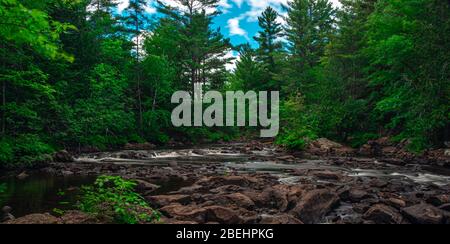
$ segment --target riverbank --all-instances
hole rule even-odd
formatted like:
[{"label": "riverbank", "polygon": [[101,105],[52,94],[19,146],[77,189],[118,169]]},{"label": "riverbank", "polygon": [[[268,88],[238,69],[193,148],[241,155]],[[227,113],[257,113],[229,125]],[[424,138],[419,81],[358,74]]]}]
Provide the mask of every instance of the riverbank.
[{"label": "riverbank", "polygon": [[[429,158],[426,163],[423,157],[406,157],[402,159],[385,155],[362,157],[356,157],[357,151],[326,140],[322,140],[311,145],[305,153],[296,153],[288,152],[274,146],[270,143],[251,142],[203,146],[188,149],[142,150],[129,150],[113,152],[91,153],[76,156],[75,162],[53,163],[42,169],[26,173],[32,177],[36,174],[64,179],[94,178],[99,175],[114,175],[139,181],[137,189],[153,208],[157,208],[163,215],[162,224],[183,223],[201,224],[210,223],[233,224],[267,224],[332,223],[336,224],[377,223],[402,224],[407,223],[421,223],[440,224],[449,222],[450,186],[450,175],[447,169],[448,159]],[[79,212],[67,211],[61,217],[47,218],[52,223],[71,223],[95,221]],[[21,211],[24,216],[9,223],[37,222],[38,217],[32,212]],[[80,185],[75,183],[70,187],[74,192]],[[380,148],[376,144],[372,143],[373,148]],[[372,151],[379,153],[378,149]]]}]

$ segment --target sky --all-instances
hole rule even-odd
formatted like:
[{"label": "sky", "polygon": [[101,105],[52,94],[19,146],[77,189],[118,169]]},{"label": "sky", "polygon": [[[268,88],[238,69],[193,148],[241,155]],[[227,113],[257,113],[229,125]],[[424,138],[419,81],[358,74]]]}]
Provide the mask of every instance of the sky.
[{"label": "sky", "polygon": [[[219,28],[225,37],[230,38],[232,44],[237,45],[246,43],[250,43],[253,47],[257,45],[253,38],[259,30],[258,23],[258,17],[269,5],[280,13],[280,15],[286,15],[283,11],[282,6],[287,4],[288,0],[220,0],[218,9],[223,13],[214,20],[214,27]],[[155,6],[157,1],[153,0],[148,0],[148,5],[146,8],[148,14],[156,16],[157,12]],[[130,0],[118,0],[119,4],[118,9],[119,13],[128,6]],[[171,0],[160,0],[169,5],[176,6],[175,2]],[[328,0],[338,7],[340,6],[339,0]],[[237,53],[235,52],[231,52],[227,55],[238,58]],[[234,64],[230,64],[228,69],[233,69]],[[284,22],[282,17],[279,18],[280,23]]]},{"label": "sky", "polygon": [[[231,42],[235,45],[241,44],[249,42],[250,44],[255,45],[253,38],[259,29],[258,26],[258,16],[264,11],[266,7],[271,6],[282,15],[286,14],[282,11],[282,4],[286,5],[289,0],[220,0],[219,8],[223,13],[215,19],[214,24],[216,28],[220,28],[223,34],[231,39]],[[155,15],[156,11],[155,7],[156,1],[152,0],[148,0],[147,12],[151,15]],[[119,0],[119,12],[126,8],[128,5],[129,0]],[[161,1],[173,6],[175,2],[171,0],[163,0]],[[339,6],[339,0],[330,0],[335,6]],[[279,21],[283,23],[283,19],[280,16]]]}]

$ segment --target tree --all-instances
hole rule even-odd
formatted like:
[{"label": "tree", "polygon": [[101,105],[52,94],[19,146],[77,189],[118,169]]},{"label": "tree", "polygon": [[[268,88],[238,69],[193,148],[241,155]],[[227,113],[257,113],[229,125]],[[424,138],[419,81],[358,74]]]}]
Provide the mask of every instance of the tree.
[{"label": "tree", "polygon": [[259,46],[258,51],[258,58],[266,65],[269,72],[273,73],[277,72],[278,68],[276,62],[277,54],[281,53],[283,48],[282,41],[281,43],[280,39],[283,35],[282,31],[283,31],[281,24],[277,22],[278,14],[273,8],[269,7],[262,13],[262,16],[258,17],[259,25],[262,30],[258,32],[258,35],[254,39],[258,42]]},{"label": "tree", "polygon": [[147,4],[147,0],[131,0],[128,7],[125,9],[125,13],[124,22],[130,33],[134,36],[135,48],[134,52],[135,58],[135,70],[134,79],[136,83],[137,105],[138,113],[139,130],[142,136],[143,126],[143,113],[144,111],[142,95],[142,86],[141,81],[142,77],[142,72],[140,64],[142,55],[141,52],[141,38],[143,34],[142,32],[145,28],[149,20],[146,14],[145,8]]},{"label": "tree", "polygon": [[219,88],[223,85],[226,79],[226,74],[225,65],[231,61],[231,58],[225,58],[231,47],[229,40],[224,38],[219,29],[214,31],[211,26],[213,18],[221,12],[215,11],[220,0],[176,0],[174,4],[168,5],[159,1],[159,11],[177,24],[180,37],[180,46],[183,46],[183,53],[181,59],[182,70],[179,75],[181,84],[185,89],[193,91],[194,84],[198,83],[202,83],[207,86]]},{"label": "tree", "polygon": [[335,30],[334,24],[335,20],[335,11],[331,3],[327,0],[294,0],[288,3],[288,11],[286,32],[288,44],[288,49],[290,54],[288,67],[285,71],[284,77],[289,80],[287,90],[294,90],[301,88],[307,102],[309,91],[305,91],[314,85],[314,77],[317,72],[313,69],[319,64],[320,58],[324,55],[326,45],[328,45]]}]

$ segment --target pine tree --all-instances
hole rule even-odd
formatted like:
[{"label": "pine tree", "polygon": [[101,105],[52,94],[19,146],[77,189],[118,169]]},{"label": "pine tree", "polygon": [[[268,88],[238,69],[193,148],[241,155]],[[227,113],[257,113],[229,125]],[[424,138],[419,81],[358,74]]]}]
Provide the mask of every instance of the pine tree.
[{"label": "pine tree", "polygon": [[182,56],[182,69],[179,78],[185,89],[192,90],[195,83],[202,83],[207,86],[219,88],[223,85],[226,79],[226,73],[225,66],[232,59],[224,57],[230,50],[231,45],[229,39],[225,39],[223,35],[220,33],[220,29],[212,30],[213,19],[221,12],[215,11],[208,11],[217,9],[219,0],[175,0],[175,5],[180,7],[172,7],[159,1],[159,11],[168,18],[176,22],[179,27],[180,39],[180,45],[184,48]]},{"label": "pine tree", "polygon": [[277,12],[273,8],[269,7],[262,13],[262,16],[258,17],[259,25],[262,30],[258,32],[258,35],[254,39],[259,43],[258,54],[259,58],[267,67],[270,72],[274,72],[277,70],[276,63],[276,55],[281,52],[283,47],[282,42],[278,39],[283,36],[283,29],[281,25],[277,20],[279,16]]},{"label": "pine tree", "polygon": [[134,43],[135,51],[134,49],[135,61],[135,75],[137,99],[138,118],[140,134],[142,135],[143,127],[143,117],[144,109],[143,105],[142,92],[142,76],[142,71],[140,66],[141,58],[141,42],[142,32],[147,26],[149,20],[145,9],[147,2],[146,0],[130,0],[129,5],[124,11],[124,18],[125,26],[128,30],[134,37]]}]

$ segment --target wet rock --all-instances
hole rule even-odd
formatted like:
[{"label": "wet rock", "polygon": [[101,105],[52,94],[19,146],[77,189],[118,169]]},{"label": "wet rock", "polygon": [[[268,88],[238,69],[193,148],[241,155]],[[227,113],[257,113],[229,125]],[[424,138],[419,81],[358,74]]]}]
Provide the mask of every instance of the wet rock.
[{"label": "wet rock", "polygon": [[12,208],[9,206],[4,206],[2,209],[2,219],[1,217],[0,222],[4,222],[12,220],[15,220],[15,217],[11,214]]},{"label": "wet rock", "polygon": [[318,172],[314,172],[313,175],[317,178],[321,180],[330,180],[337,181],[341,179],[343,175],[338,172],[326,171],[320,171]]},{"label": "wet rock", "polygon": [[124,149],[127,150],[151,150],[155,148],[156,146],[152,144],[147,142],[148,143],[139,143],[131,144],[129,143],[124,146]]},{"label": "wet rock", "polygon": [[178,204],[173,204],[168,206],[167,206],[160,209],[161,212],[169,217],[184,221],[193,221],[202,224],[209,222],[216,222],[222,224],[240,224],[244,221],[240,216],[239,218],[238,212],[231,209],[220,206],[215,206],[201,207],[193,205],[185,206]]},{"label": "wet rock", "polygon": [[279,190],[272,187],[268,187],[261,192],[254,192],[256,191],[248,192],[243,193],[251,198],[251,199],[256,205],[257,206],[261,208],[267,208],[276,209],[283,212],[287,210],[288,204],[288,198],[285,192]]},{"label": "wet rock", "polygon": [[348,197],[348,201],[349,201],[353,203],[359,202],[370,197],[370,195],[366,191],[359,189],[351,189],[349,192]]},{"label": "wet rock", "polygon": [[5,224],[57,224],[59,219],[47,213],[45,214],[31,214],[14,220],[6,221]]},{"label": "wet rock", "polygon": [[96,224],[100,222],[88,214],[78,211],[68,211],[58,220],[58,224],[66,224],[70,225],[79,224]]},{"label": "wet rock", "polygon": [[401,214],[395,209],[391,207],[382,204],[378,204],[373,206],[364,214],[363,219],[372,221],[377,224],[401,224],[403,220],[403,218]]},{"label": "wet rock", "polygon": [[439,209],[450,212],[450,203],[446,204],[444,204],[440,206],[439,205]]},{"label": "wet rock", "polygon": [[191,201],[191,196],[189,195],[161,195],[157,196],[150,196],[145,198],[152,204],[158,207],[161,207],[169,205],[173,203],[187,204],[188,203]]},{"label": "wet rock", "polygon": [[24,180],[30,176],[24,171],[15,177],[19,180]]},{"label": "wet rock", "polygon": [[341,144],[332,141],[325,138],[320,138],[310,143],[307,147],[306,152],[310,154],[317,155],[327,155],[331,154],[345,156],[349,156],[354,154],[355,150],[351,149],[353,148],[346,147]]},{"label": "wet rock", "polygon": [[418,204],[420,205],[416,205],[406,208],[404,208],[402,212],[403,212],[404,216],[408,219],[414,224],[442,224],[444,221],[444,215],[442,210],[428,204]]},{"label": "wet rock", "polygon": [[58,152],[53,155],[53,160],[54,162],[65,163],[70,163],[75,161],[73,157],[68,151],[64,150]]},{"label": "wet rock", "polygon": [[395,208],[400,209],[405,208],[406,206],[406,202],[404,200],[396,198],[390,198],[386,200],[385,199],[384,203]]},{"label": "wet rock", "polygon": [[445,194],[441,194],[439,195],[434,195],[430,196],[427,200],[427,203],[431,204],[438,207],[439,206],[450,203],[450,195]]},{"label": "wet rock", "polygon": [[242,207],[246,209],[253,209],[255,205],[255,203],[247,196],[241,193],[232,193],[234,194],[225,195],[224,197],[237,206]]},{"label": "wet rock", "polygon": [[287,155],[283,156],[277,157],[277,159],[282,161],[289,162],[293,162],[295,161],[295,157],[291,155]]},{"label": "wet rock", "polygon": [[60,173],[60,175],[65,177],[69,176],[73,176],[75,173],[71,171],[67,170],[62,170]]},{"label": "wet rock", "polygon": [[143,180],[135,179],[133,180],[137,183],[136,190],[141,193],[144,193],[144,195],[147,195],[155,191],[160,188],[160,186],[153,184]]},{"label": "wet rock", "polygon": [[307,224],[312,224],[317,223],[338,204],[339,200],[338,195],[330,190],[326,189],[321,189],[319,190],[314,190],[306,193],[299,201],[295,207],[291,212],[303,222]]},{"label": "wet rock", "polygon": [[291,224],[304,224],[300,220],[296,218],[291,215],[287,214],[279,214],[277,215],[261,215],[260,218],[259,224],[268,225]]},{"label": "wet rock", "polygon": [[221,186],[230,185],[234,185],[246,187],[258,183],[258,179],[250,176],[220,176],[218,177],[211,177],[205,178],[196,183],[197,185],[206,186],[210,188],[216,188]]}]

